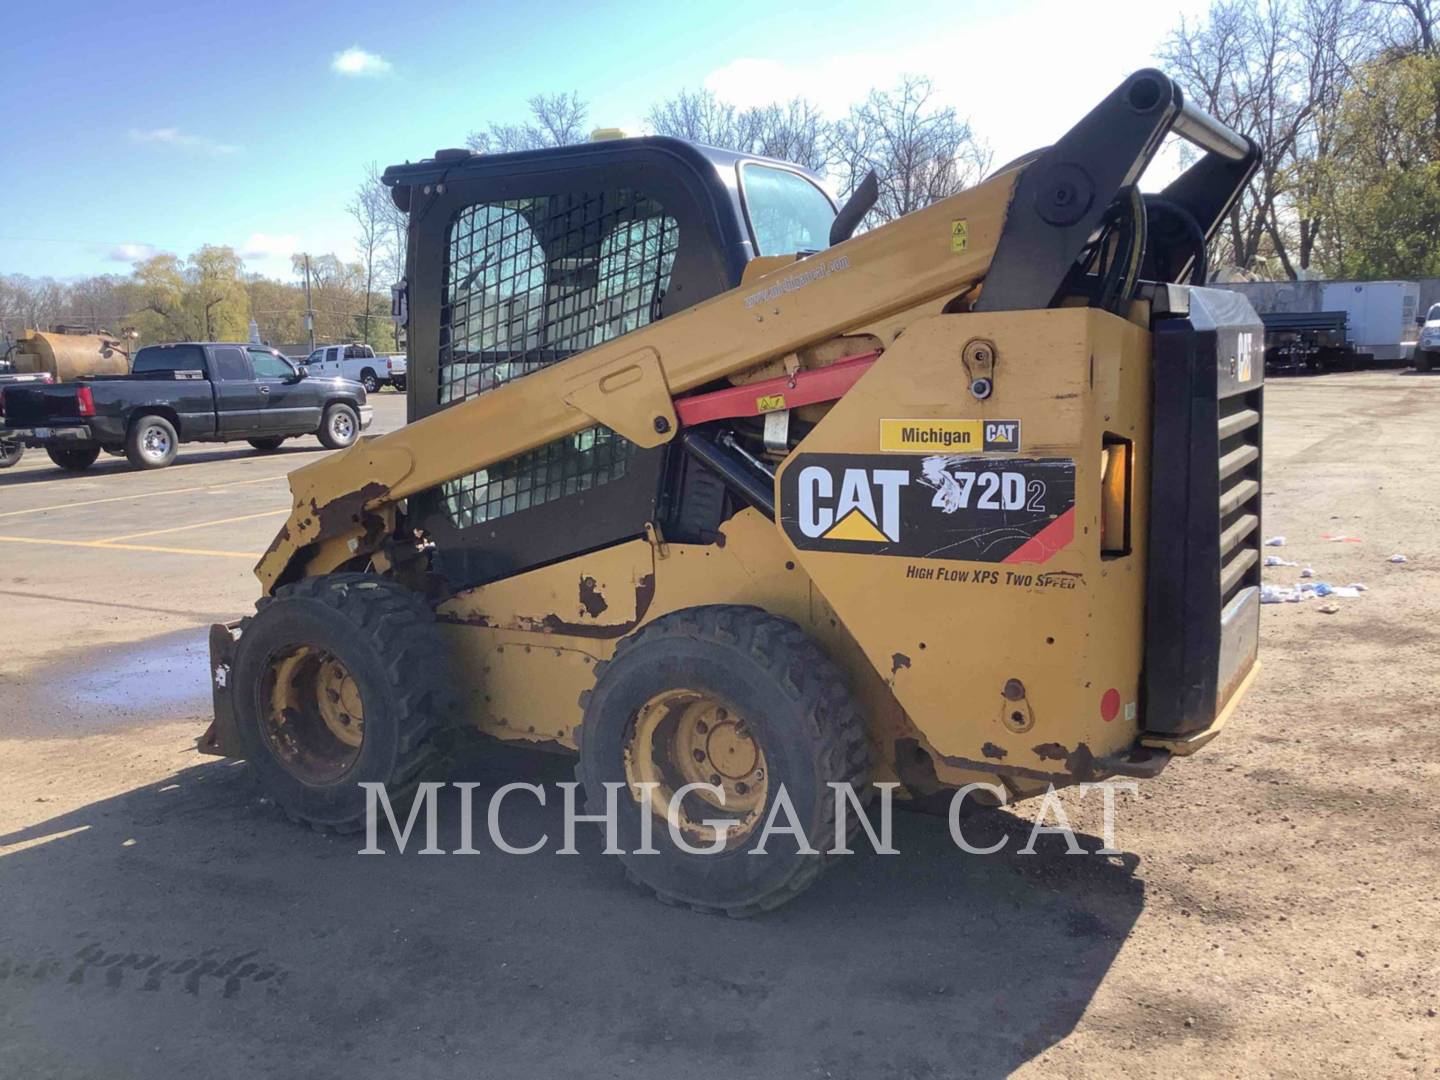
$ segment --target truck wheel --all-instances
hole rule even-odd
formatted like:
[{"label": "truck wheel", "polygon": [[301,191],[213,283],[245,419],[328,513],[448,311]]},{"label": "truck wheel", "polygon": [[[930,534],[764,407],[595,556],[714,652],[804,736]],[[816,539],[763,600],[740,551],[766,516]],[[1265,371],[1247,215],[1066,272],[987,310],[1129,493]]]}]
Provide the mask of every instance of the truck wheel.
[{"label": "truck wheel", "polygon": [[344,403],[333,403],[325,409],[317,436],[324,447],[332,450],[346,448],[355,442],[359,432],[359,418],[354,408]]},{"label": "truck wheel", "polygon": [[26,448],[21,442],[0,441],[0,469],[8,468],[18,463],[23,457]]},{"label": "truck wheel", "polygon": [[56,465],[67,471],[77,472],[86,470],[95,462],[99,455],[100,451],[98,447],[81,448],[61,448],[47,447],[47,454]]},{"label": "truck wheel", "polygon": [[1428,351],[1418,351],[1415,353],[1414,364],[1415,370],[1419,372],[1430,372],[1433,362],[1433,354]]},{"label": "truck wheel", "polygon": [[378,393],[381,385],[375,372],[369,369],[362,370],[361,383],[368,394],[373,394]]},{"label": "truck wheel", "polygon": [[[682,610],[663,617],[621,641],[612,660],[597,665],[595,688],[582,695],[581,755],[577,771],[591,814],[605,811],[606,783],[618,784],[619,843],[628,876],[667,902],[686,904],[698,910],[747,916],[785,904],[815,881],[833,848],[837,792],[829,784],[862,785],[868,769],[868,750],[860,711],[839,669],[795,623],[751,606],[710,606]],[[812,849],[822,854],[802,854],[793,835],[771,834],[762,855],[752,855],[782,789],[788,797]],[[673,794],[686,784],[712,784],[723,796],[695,789],[676,805],[675,826],[691,848],[708,847],[726,829],[725,847],[715,854],[690,853],[673,840],[667,815]],[[660,854],[633,854],[642,847],[640,784],[653,784],[651,842]],[[782,809],[776,826],[788,821]]]},{"label": "truck wheel", "polygon": [[404,376],[400,377],[392,378],[391,382],[396,391],[403,393],[406,391],[406,380]]},{"label": "truck wheel", "polygon": [[409,815],[409,794],[434,752],[431,736],[449,719],[456,702],[433,613],[419,593],[371,574],[336,573],[303,580],[259,601],[256,615],[243,622],[232,671],[237,728],[246,758],[264,790],[292,819],[349,832],[364,827],[367,796],[360,783],[383,782],[396,815]]},{"label": "truck wheel", "polygon": [[285,442],[285,437],[263,437],[261,438],[254,438],[247,440],[252,447],[259,451],[268,452],[278,449]]},{"label": "truck wheel", "polygon": [[154,415],[146,415],[138,418],[132,423],[126,440],[125,455],[131,466],[138,469],[156,469],[169,466],[175,458],[178,448],[178,438],[172,423],[163,417]]}]

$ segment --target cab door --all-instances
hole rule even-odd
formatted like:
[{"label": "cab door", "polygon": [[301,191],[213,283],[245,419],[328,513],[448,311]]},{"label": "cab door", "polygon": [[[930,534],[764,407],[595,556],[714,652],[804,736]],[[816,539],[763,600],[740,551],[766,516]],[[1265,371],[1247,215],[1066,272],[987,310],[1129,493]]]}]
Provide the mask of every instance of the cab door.
[{"label": "cab door", "polygon": [[247,351],[240,346],[211,346],[210,351],[211,368],[216,414],[215,432],[221,439],[247,435],[261,426],[265,401],[254,375]]},{"label": "cab door", "polygon": [[[512,172],[479,160],[473,176],[448,178],[444,195],[412,223],[409,343],[412,421],[514,381],[723,291],[734,284],[707,182],[716,176],[708,162],[693,172],[671,154],[640,148],[596,156],[590,147],[535,157],[537,169]],[[413,496],[410,516],[436,540],[439,571],[458,587],[492,581],[588,548],[639,536],[656,514],[667,449],[641,449],[604,426],[596,426]]]},{"label": "cab door", "polygon": [[320,386],[308,379],[297,379],[295,367],[285,358],[272,350],[260,347],[249,347],[248,352],[264,406],[260,427],[265,433],[294,435],[314,432],[319,426],[322,400]]}]

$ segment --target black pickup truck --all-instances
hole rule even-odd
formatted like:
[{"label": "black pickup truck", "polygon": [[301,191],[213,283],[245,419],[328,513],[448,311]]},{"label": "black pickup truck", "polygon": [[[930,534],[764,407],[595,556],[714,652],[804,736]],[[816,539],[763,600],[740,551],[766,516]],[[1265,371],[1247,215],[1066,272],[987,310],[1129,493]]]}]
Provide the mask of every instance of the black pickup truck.
[{"label": "black pickup truck", "polygon": [[0,391],[0,438],[45,448],[54,463],[73,472],[88,468],[103,450],[123,453],[135,468],[150,469],[170,465],[181,442],[249,441],[257,450],[272,451],[288,437],[315,434],[328,449],[349,447],[373,419],[363,386],[348,380],[315,377],[270,348],[243,344],[191,342],[143,347],[135,356],[131,375],[89,377],[76,382],[12,386]]}]

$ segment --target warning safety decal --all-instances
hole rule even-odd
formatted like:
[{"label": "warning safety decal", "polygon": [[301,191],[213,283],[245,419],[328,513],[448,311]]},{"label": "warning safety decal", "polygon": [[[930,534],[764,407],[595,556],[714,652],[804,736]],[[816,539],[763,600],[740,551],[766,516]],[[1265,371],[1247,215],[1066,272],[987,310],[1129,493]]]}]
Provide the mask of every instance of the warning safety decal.
[{"label": "warning safety decal", "polygon": [[802,454],[784,471],[780,514],[782,526],[796,548],[919,558],[1006,563],[1044,563],[1074,539],[1075,462],[1071,459],[1036,459],[943,455],[887,455]]}]

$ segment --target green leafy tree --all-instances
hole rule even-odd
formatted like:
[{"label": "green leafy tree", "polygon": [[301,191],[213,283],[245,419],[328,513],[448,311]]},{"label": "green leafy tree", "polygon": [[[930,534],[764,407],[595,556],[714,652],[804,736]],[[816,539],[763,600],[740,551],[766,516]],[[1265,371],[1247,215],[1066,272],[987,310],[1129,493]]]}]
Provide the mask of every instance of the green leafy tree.
[{"label": "green leafy tree", "polygon": [[250,302],[242,277],[243,264],[232,248],[206,245],[184,262],[174,255],[162,254],[136,263],[130,281],[119,289],[129,313],[124,321],[137,328],[142,343],[183,340],[247,340]]},{"label": "green leafy tree", "polygon": [[1341,103],[1336,128],[1337,152],[1326,174],[1322,197],[1329,205],[1326,262],[1336,276],[1370,279],[1440,276],[1440,134],[1437,130],[1437,102],[1440,98],[1440,55],[1423,52],[1383,56],[1362,67]]},{"label": "green leafy tree", "polygon": [[193,325],[203,340],[244,340],[248,339],[249,298],[241,278],[243,264],[234,250],[228,247],[205,245],[191,256],[186,267],[186,282],[185,305]]}]

